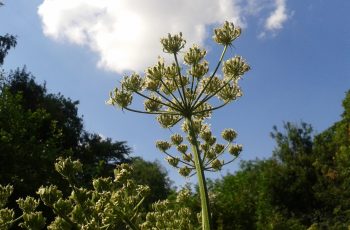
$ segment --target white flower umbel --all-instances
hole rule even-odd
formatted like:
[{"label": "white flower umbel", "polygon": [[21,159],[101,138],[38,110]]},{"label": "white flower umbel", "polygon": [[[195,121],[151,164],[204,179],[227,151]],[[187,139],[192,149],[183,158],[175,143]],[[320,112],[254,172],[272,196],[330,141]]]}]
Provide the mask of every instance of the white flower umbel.
[{"label": "white flower umbel", "polygon": [[[205,123],[206,119],[210,118],[213,111],[222,107],[242,96],[241,90],[238,83],[241,78],[250,68],[242,57],[236,56],[224,62],[223,59],[227,49],[241,33],[241,29],[226,21],[223,26],[214,30],[214,41],[223,46],[223,51],[216,66],[210,75],[209,63],[205,59],[206,51],[194,45],[184,54],[184,65],[179,64],[178,55],[183,49],[186,43],[181,34],[175,35],[169,35],[161,40],[164,52],[173,55],[174,62],[168,65],[164,63],[163,59],[159,59],[156,65],[147,69],[144,77],[134,74],[124,77],[119,87],[113,90],[107,103],[129,111],[156,115],[158,123],[164,128],[170,128],[181,122],[182,131],[184,135],[178,134],[172,135],[169,141],[157,141],[156,145],[158,149],[167,155],[166,159],[170,165],[178,169],[179,173],[185,177],[197,174],[202,210],[202,230],[211,229],[210,211],[208,199],[208,194],[204,171],[217,171],[237,158],[243,147],[234,143],[237,133],[231,129],[223,130],[222,137],[228,143],[224,144],[217,143],[217,139],[213,136],[209,125]],[[144,98],[144,110],[135,109],[130,106],[135,95]],[[233,159],[226,162],[220,158],[227,149]],[[178,151],[177,155],[171,154],[172,147]],[[218,75],[218,70],[222,65],[222,73]]]}]

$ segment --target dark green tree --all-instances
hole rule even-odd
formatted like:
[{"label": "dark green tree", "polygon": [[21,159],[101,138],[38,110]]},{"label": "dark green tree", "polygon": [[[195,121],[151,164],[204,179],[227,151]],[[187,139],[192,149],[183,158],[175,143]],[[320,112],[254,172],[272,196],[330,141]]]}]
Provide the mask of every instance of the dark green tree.
[{"label": "dark green tree", "polygon": [[274,158],[280,163],[279,177],[277,177],[271,181],[272,193],[274,205],[284,209],[288,216],[288,218],[294,216],[301,219],[307,226],[312,220],[312,216],[313,210],[319,208],[318,203],[314,195],[313,187],[316,182],[316,175],[314,167],[315,156],[313,153],[313,142],[312,129],[311,125],[304,123],[298,125],[287,122],[284,125],[285,132],[283,133],[274,128],[274,132],[270,135],[275,139],[277,145],[273,153]]},{"label": "dark green tree", "polygon": [[221,223],[224,229],[309,229],[347,229],[350,225],[350,132],[350,90],[343,101],[344,110],[341,120],[314,137],[311,125],[305,123],[295,124],[288,122],[284,124],[284,131],[279,131],[275,126],[271,135],[277,143],[271,159],[244,162],[238,172],[232,175],[227,175],[222,179],[215,182],[211,188],[214,195],[214,215],[217,223]]},{"label": "dark green tree", "polygon": [[[92,178],[98,176],[112,175],[115,164],[129,161],[128,156],[131,150],[124,142],[113,141],[109,139],[103,139],[98,135],[89,133],[84,130],[82,119],[78,114],[78,101],[74,101],[59,94],[52,94],[47,92],[45,84],[38,84],[27,69],[23,68],[8,72],[2,71],[0,81],[0,184],[12,184],[15,189],[9,200],[9,207],[16,208],[15,199],[29,195],[34,195],[36,190],[42,185],[53,184],[61,186],[64,192],[65,185],[59,175],[52,170],[52,165],[59,156],[70,156],[83,162],[86,168],[86,172],[81,178],[81,184],[88,186]],[[11,36],[0,45],[0,54],[6,56],[8,49],[14,46],[15,42],[11,42]]]},{"label": "dark green tree", "polygon": [[318,178],[318,182],[315,186],[315,194],[321,204],[322,202],[322,207],[317,216],[317,221],[315,221],[320,226],[324,226],[330,229],[347,229],[350,224],[350,170],[350,91],[348,91],[343,102],[344,111],[342,115],[341,120],[337,122],[329,128],[315,137],[315,144],[314,151],[317,156],[317,158],[314,164],[317,171]]},{"label": "dark green tree", "polygon": [[225,176],[223,179],[217,181],[211,186],[214,196],[214,212],[216,221],[218,227],[222,226],[223,229],[304,229],[312,224],[312,217],[313,211],[317,206],[313,192],[313,186],[316,182],[316,176],[312,165],[313,161],[312,149],[313,147],[312,129],[310,125],[304,123],[297,125],[290,123],[284,123],[284,132],[280,132],[275,126],[272,135],[276,142],[276,146],[272,158],[265,160],[259,160],[242,162],[240,170],[234,174]]},{"label": "dark green tree", "polygon": [[161,165],[158,161],[152,162],[146,161],[139,157],[132,158],[133,172],[132,177],[137,184],[149,186],[150,190],[150,194],[146,198],[144,202],[144,208],[149,209],[151,204],[155,202],[160,200],[164,200],[170,195],[172,191],[171,186],[171,182],[165,169]]},{"label": "dark green tree", "polygon": [[[4,62],[4,60],[10,49],[16,46],[17,43],[16,38],[16,37],[12,35],[7,34],[3,36],[0,36],[0,64],[1,66]],[[0,1],[0,6],[3,5]]]}]

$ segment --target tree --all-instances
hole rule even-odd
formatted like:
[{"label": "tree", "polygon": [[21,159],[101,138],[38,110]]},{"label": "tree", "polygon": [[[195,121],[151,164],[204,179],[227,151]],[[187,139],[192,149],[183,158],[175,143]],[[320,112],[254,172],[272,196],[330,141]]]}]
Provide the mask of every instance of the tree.
[{"label": "tree", "polygon": [[71,156],[75,159],[80,159],[87,172],[81,176],[81,183],[88,185],[92,178],[98,176],[112,175],[115,164],[126,162],[131,150],[124,142],[113,141],[109,139],[103,139],[98,135],[89,133],[84,130],[82,120],[78,115],[77,102],[58,94],[48,94],[45,85],[36,84],[33,76],[24,68],[12,71],[1,80],[0,99],[0,184],[12,184],[15,189],[9,201],[10,207],[15,207],[15,200],[26,195],[34,195],[38,187],[49,184],[55,184],[61,187],[64,192],[68,190],[64,182],[57,173],[52,170],[52,166],[58,156]]},{"label": "tree", "polygon": [[346,229],[350,224],[350,197],[349,193],[350,189],[350,175],[349,171],[350,165],[350,91],[348,91],[343,102],[344,111],[342,115],[342,119],[320,134],[315,137],[315,153],[318,157],[314,164],[317,171],[318,182],[315,186],[315,193],[320,203],[322,203],[323,208],[318,216],[317,223],[321,226],[323,225],[332,229]]},{"label": "tree", "polygon": [[[0,36],[0,67],[4,62],[4,60],[10,49],[16,46],[17,43],[16,38],[16,37],[12,35],[7,34],[3,36]],[[0,7],[2,5],[1,1],[0,3]]]},{"label": "tree", "polygon": [[154,203],[161,200],[165,200],[172,192],[171,187],[171,182],[165,169],[161,166],[159,162],[150,162],[146,161],[139,157],[137,157],[132,159],[133,172],[130,178],[134,179],[137,184],[143,185],[147,185],[150,189],[150,194],[146,198],[144,202],[145,208],[149,210],[150,206]]},{"label": "tree", "polygon": [[281,163],[279,177],[270,182],[273,188],[272,193],[274,204],[279,207],[288,210],[289,215],[293,215],[301,219],[305,219],[302,221],[307,225],[311,223],[313,210],[318,208],[318,203],[314,195],[313,187],[315,184],[317,179],[314,167],[315,156],[313,153],[313,142],[312,129],[311,125],[304,123],[298,125],[287,122],[284,126],[285,130],[285,133],[280,133],[276,127],[271,135],[276,141],[277,145],[274,151],[274,158]]}]

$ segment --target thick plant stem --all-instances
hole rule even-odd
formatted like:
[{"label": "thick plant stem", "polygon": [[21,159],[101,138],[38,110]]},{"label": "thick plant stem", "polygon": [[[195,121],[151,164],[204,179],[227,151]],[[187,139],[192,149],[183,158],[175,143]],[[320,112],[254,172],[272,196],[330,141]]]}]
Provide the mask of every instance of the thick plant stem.
[{"label": "thick plant stem", "polygon": [[208,193],[205,176],[204,173],[204,168],[202,160],[200,157],[199,153],[199,149],[197,140],[197,136],[194,130],[193,123],[191,118],[186,118],[190,125],[189,128],[189,133],[191,140],[191,146],[194,157],[195,166],[198,179],[199,190],[201,203],[202,213],[202,230],[210,230],[211,228],[211,222],[210,209]]}]

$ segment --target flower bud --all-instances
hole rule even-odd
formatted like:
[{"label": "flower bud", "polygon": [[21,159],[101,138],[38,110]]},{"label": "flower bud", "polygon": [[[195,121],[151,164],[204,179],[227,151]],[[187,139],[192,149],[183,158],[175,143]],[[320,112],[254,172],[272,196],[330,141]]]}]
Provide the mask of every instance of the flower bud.
[{"label": "flower bud", "polygon": [[88,201],[91,197],[91,191],[90,191],[85,188],[76,188],[78,189],[74,189],[71,194],[71,198],[78,202],[79,203],[83,204]]},{"label": "flower bud", "polygon": [[189,74],[196,78],[200,78],[204,76],[209,70],[208,62],[205,61],[205,62],[193,65],[189,72]]},{"label": "flower bud", "polygon": [[116,87],[114,91],[110,93],[110,98],[107,102],[107,104],[116,105],[120,106],[118,107],[124,108],[131,104],[132,100],[132,94],[129,92],[124,91],[117,88]]},{"label": "flower bud", "polygon": [[20,209],[25,213],[27,213],[34,212],[37,207],[39,204],[40,203],[39,200],[34,199],[33,197],[27,196],[26,199],[20,198],[17,200],[16,201]]},{"label": "flower bud", "polygon": [[112,186],[112,179],[110,177],[106,178],[105,178],[99,177],[101,178],[93,179],[93,185],[94,189],[98,192],[101,192],[111,190]]},{"label": "flower bud", "polygon": [[192,160],[192,154],[191,153],[187,154],[183,153],[182,156],[183,160],[187,162],[193,161]]},{"label": "flower bud", "polygon": [[186,177],[191,173],[191,169],[186,166],[183,167],[179,169],[179,174],[185,177]]},{"label": "flower bud", "polygon": [[144,105],[146,111],[151,112],[159,111],[162,107],[161,101],[162,102],[161,98],[154,95],[151,95],[150,98],[152,99],[149,99],[145,100]]},{"label": "flower bud", "polygon": [[237,133],[232,129],[225,129],[221,134],[223,139],[229,142],[231,142],[237,137]]},{"label": "flower bud", "polygon": [[179,158],[175,157],[167,157],[166,159],[169,164],[174,167],[177,167],[179,162]]},{"label": "flower bud", "polygon": [[0,209],[0,223],[4,229],[8,229],[10,228],[10,224],[6,224],[9,223],[14,220],[15,216],[15,214],[13,210],[12,209],[4,208],[2,209]]},{"label": "flower bud", "polygon": [[217,95],[221,100],[225,102],[229,102],[235,100],[240,97],[242,96],[242,92],[239,87],[235,85],[233,86],[232,86],[228,84],[226,86],[221,89],[221,91],[219,91]]},{"label": "flower bud", "polygon": [[13,186],[9,185],[3,186],[4,185],[0,185],[0,209],[4,207],[6,204],[8,199],[12,193],[13,191]]},{"label": "flower bud", "polygon": [[189,65],[195,65],[199,63],[204,57],[206,55],[206,51],[204,50],[199,49],[199,47],[195,45],[192,45],[194,46],[187,51],[184,57],[184,59],[185,63]]},{"label": "flower bud", "polygon": [[195,111],[196,115],[195,113],[196,118],[201,120],[206,118],[210,118],[212,113],[211,108],[212,110],[212,106],[209,103],[205,102],[203,103],[199,106],[198,106]]},{"label": "flower bud", "polygon": [[216,159],[211,163],[211,167],[215,170],[217,171],[221,170],[223,163],[224,162],[219,161],[221,160]]},{"label": "flower bud", "polygon": [[203,91],[207,94],[213,94],[217,92],[222,86],[222,79],[221,81],[218,77],[214,76],[211,80],[207,77],[208,78],[203,78],[200,83],[201,90],[203,90],[205,87],[205,91]]},{"label": "flower bud", "polygon": [[214,34],[213,38],[218,44],[227,45],[231,45],[234,40],[241,34],[241,29],[238,27],[235,28],[233,24],[226,21],[222,27],[214,30]]},{"label": "flower bud", "polygon": [[237,79],[246,72],[249,71],[250,67],[241,56],[235,56],[235,57],[224,62],[223,69],[223,73],[225,74],[226,78],[229,77],[231,78],[231,76],[235,79]]},{"label": "flower bud", "polygon": [[156,146],[160,151],[165,152],[169,149],[171,148],[171,144],[165,141],[157,141],[156,144]]},{"label": "flower bud", "polygon": [[189,201],[191,197],[192,193],[191,195],[191,190],[187,189],[181,189],[178,193],[176,198],[176,202],[181,203],[185,203]]},{"label": "flower bud", "polygon": [[206,152],[206,157],[208,160],[212,160],[216,158],[217,156],[216,152],[212,149],[210,149],[210,150]]},{"label": "flower bud", "polygon": [[183,154],[187,152],[188,148],[188,146],[184,144],[181,144],[177,146],[177,150],[182,153],[183,153]]},{"label": "flower bud", "polygon": [[125,76],[122,82],[122,87],[129,91],[136,92],[142,91],[143,83],[143,79],[137,74],[135,73],[130,76]]},{"label": "flower bud", "polygon": [[165,75],[165,68],[163,59],[160,59],[157,64],[153,67],[148,68],[146,71],[146,78],[153,80],[158,81],[163,79]]},{"label": "flower bud", "polygon": [[136,188],[138,189],[136,189],[140,196],[144,197],[148,195],[149,194],[151,190],[150,190],[149,186],[145,185],[140,185]]},{"label": "flower bud", "polygon": [[25,213],[23,214],[23,218],[24,222],[18,225],[22,228],[27,229],[41,229],[45,227],[45,219],[42,214],[42,212],[33,212],[29,213]]},{"label": "flower bud", "polygon": [[162,115],[157,116],[157,120],[162,127],[165,128],[171,128],[173,126],[179,121],[180,117],[176,115],[164,114],[160,114]]},{"label": "flower bud", "polygon": [[78,173],[82,172],[82,165],[79,160],[73,161],[72,160],[70,157],[65,159],[61,157],[60,156],[57,160],[56,164],[55,162],[55,167],[56,171],[62,175],[66,180],[72,180],[76,175]]},{"label": "flower bud", "polygon": [[174,92],[177,88],[173,80],[174,79],[168,79],[164,81],[164,84],[161,84],[160,89],[164,94],[169,95]]},{"label": "flower bud", "polygon": [[214,149],[215,153],[218,154],[222,153],[223,149],[224,151],[225,146],[221,144],[215,144]]},{"label": "flower bud", "polygon": [[163,38],[161,39],[161,43],[163,46],[163,51],[167,53],[177,54],[184,46],[186,42],[182,37],[182,33],[181,32],[177,35],[172,36],[171,33],[170,35],[169,33],[167,38]]},{"label": "flower bud", "polygon": [[41,186],[37,192],[44,204],[48,206],[51,206],[56,202],[62,197],[62,192],[59,190],[58,190],[57,186],[53,185],[49,185],[51,186],[45,187]]},{"label": "flower bud", "polygon": [[53,205],[53,206],[55,210],[57,210],[58,213],[66,215],[72,211],[73,207],[72,201],[69,199],[65,200],[61,198]]},{"label": "flower bud", "polygon": [[149,78],[146,78],[145,81],[145,88],[148,90],[153,91],[157,91],[159,88],[161,84],[160,81],[156,80],[153,80]]},{"label": "flower bud", "polygon": [[238,157],[240,153],[241,152],[243,147],[241,146],[243,145],[234,144],[236,145],[231,145],[228,151],[229,151],[230,154],[236,157]]},{"label": "flower bud", "polygon": [[133,169],[131,165],[129,164],[119,164],[121,165],[117,165],[116,169],[114,169],[114,180],[115,182],[119,182],[123,183],[124,182],[129,178],[131,174]]},{"label": "flower bud", "polygon": [[216,140],[216,138],[212,136],[208,141],[207,139],[207,144],[209,144],[211,146],[215,144]]},{"label": "flower bud", "polygon": [[207,152],[210,148],[210,144],[209,146],[206,142],[205,144],[201,144],[200,147],[200,148],[203,152]]},{"label": "flower bud", "polygon": [[199,135],[200,135],[200,136],[203,140],[207,142],[212,136],[212,132],[208,129],[204,129],[206,130],[202,130]]},{"label": "flower bud", "polygon": [[177,146],[181,144],[183,140],[183,137],[179,134],[175,134],[171,136],[171,140],[173,144]]}]

